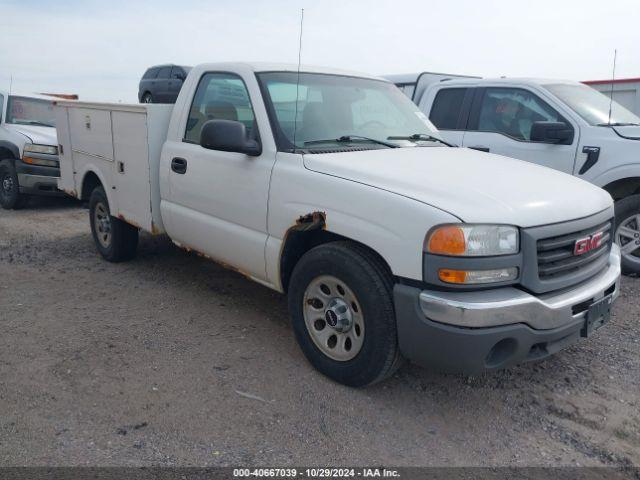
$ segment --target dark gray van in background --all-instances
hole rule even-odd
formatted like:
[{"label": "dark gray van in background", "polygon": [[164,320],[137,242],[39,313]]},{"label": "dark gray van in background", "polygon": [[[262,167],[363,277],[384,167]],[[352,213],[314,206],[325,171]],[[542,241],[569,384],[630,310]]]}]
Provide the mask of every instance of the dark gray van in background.
[{"label": "dark gray van in background", "polygon": [[139,89],[138,98],[141,103],[175,103],[183,83],[192,67],[167,64],[150,67],[146,70],[139,84]]}]

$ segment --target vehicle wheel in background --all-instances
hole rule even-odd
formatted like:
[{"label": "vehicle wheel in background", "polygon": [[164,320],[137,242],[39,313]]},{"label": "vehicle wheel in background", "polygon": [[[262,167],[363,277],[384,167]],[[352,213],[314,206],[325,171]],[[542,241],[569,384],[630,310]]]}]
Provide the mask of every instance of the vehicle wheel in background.
[{"label": "vehicle wheel in background", "polygon": [[138,229],[127,223],[117,218],[111,216],[107,197],[103,187],[99,186],[94,189],[91,195],[89,205],[91,230],[97,248],[100,254],[107,260],[111,262],[119,262],[128,260],[135,257],[138,243]]},{"label": "vehicle wheel in background", "polygon": [[640,274],[640,195],[633,195],[619,200],[615,204],[615,212],[616,220],[614,241],[620,246],[622,255],[622,270],[624,274]]},{"label": "vehicle wheel in background", "polygon": [[365,386],[382,380],[392,375],[402,362],[398,346],[393,297],[393,279],[385,265],[375,254],[364,247],[350,242],[335,242],[313,248],[303,256],[295,266],[289,284],[288,303],[296,338],[309,362],[322,373],[336,381],[349,386]]},{"label": "vehicle wheel in background", "polygon": [[153,103],[153,98],[151,94],[152,93],[146,92],[143,96],[141,102],[142,103]]},{"label": "vehicle wheel in background", "polygon": [[27,195],[20,194],[17,174],[12,160],[2,160],[0,163],[0,206],[5,209],[17,209],[21,208],[27,203],[28,199]]}]

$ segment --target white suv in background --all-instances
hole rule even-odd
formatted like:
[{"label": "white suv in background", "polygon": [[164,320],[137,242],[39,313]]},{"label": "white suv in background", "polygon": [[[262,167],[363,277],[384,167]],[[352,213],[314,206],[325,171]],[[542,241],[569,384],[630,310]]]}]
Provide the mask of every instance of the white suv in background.
[{"label": "white suv in background", "polygon": [[[574,81],[506,78],[495,79],[463,78],[452,76],[426,76],[421,78],[431,79],[429,86],[418,83],[412,92],[414,101],[440,131],[445,139],[460,146],[507,156],[539,164],[571,174],[603,188],[615,199],[615,240],[621,247],[623,259],[622,264],[624,273],[640,273],[640,118],[606,96],[583,84]],[[542,191],[548,186],[540,184]]]},{"label": "white suv in background", "polygon": [[43,96],[10,94],[0,91],[0,206],[6,209],[13,209],[22,207],[31,195],[64,195],[57,188],[57,179],[60,175],[55,120],[52,99]]}]

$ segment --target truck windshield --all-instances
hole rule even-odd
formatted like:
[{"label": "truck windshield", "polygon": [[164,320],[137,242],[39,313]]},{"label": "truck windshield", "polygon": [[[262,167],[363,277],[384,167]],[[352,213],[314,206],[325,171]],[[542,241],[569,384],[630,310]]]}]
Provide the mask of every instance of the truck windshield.
[{"label": "truck windshield", "polygon": [[[551,84],[545,85],[545,88],[565,103],[586,121],[591,125],[636,125],[640,124],[640,118],[616,102],[611,102],[609,97],[586,85],[585,84]],[[611,104],[611,117],[609,120],[609,112]]]},{"label": "truck windshield", "polygon": [[417,107],[391,83],[379,80],[318,73],[299,73],[299,82],[297,72],[270,72],[257,74],[266,99],[279,151],[340,149],[385,148],[397,146],[426,145],[435,146],[444,144],[432,141],[440,138],[438,131]]},{"label": "truck windshield", "polygon": [[55,127],[55,116],[52,102],[45,100],[11,95],[8,99],[6,123],[38,126]]}]

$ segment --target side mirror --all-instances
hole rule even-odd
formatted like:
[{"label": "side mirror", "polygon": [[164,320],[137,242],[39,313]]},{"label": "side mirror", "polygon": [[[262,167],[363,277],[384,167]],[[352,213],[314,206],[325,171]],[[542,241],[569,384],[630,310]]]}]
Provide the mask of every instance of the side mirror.
[{"label": "side mirror", "polygon": [[248,138],[245,125],[239,121],[215,119],[206,122],[202,127],[200,138],[200,144],[203,148],[228,152],[233,152],[242,153],[251,156],[257,156],[261,155],[262,151],[261,145],[258,141]]},{"label": "side mirror", "polygon": [[557,122],[539,121],[533,123],[531,128],[530,137],[531,141],[546,143],[568,145],[572,143],[574,134],[573,130],[570,126],[563,122]]}]

